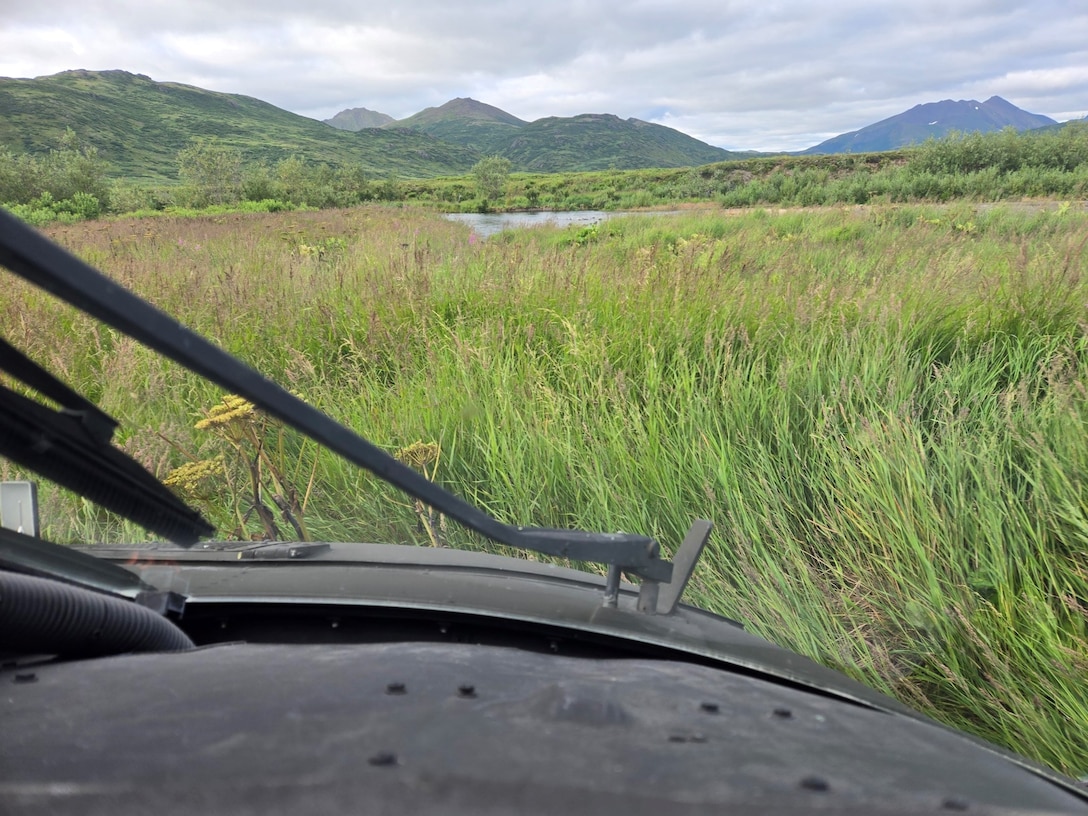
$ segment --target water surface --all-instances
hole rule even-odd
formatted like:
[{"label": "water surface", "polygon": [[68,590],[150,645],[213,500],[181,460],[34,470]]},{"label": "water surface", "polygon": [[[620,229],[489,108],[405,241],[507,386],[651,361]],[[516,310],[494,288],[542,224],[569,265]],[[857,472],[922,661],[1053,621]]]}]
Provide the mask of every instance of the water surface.
[{"label": "water surface", "polygon": [[610,217],[628,214],[620,212],[588,211],[535,211],[531,212],[487,213],[460,213],[446,214],[445,218],[469,225],[478,236],[485,238],[507,229],[512,229],[545,225],[550,224],[561,227],[574,225],[587,226],[596,224]]}]

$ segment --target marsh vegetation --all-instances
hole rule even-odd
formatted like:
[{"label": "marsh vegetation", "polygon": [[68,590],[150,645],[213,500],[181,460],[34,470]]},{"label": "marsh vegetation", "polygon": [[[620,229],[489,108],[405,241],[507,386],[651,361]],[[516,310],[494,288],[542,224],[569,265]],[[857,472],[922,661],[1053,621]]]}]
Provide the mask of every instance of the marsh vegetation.
[{"label": "marsh vegetation", "polygon": [[466,175],[421,178],[375,173],[354,162],[334,163],[291,154],[272,163],[254,158],[213,139],[198,139],[178,152],[170,168],[158,167],[156,172],[176,175],[178,183],[151,185],[141,178],[113,176],[115,169],[69,130],[54,150],[44,155],[16,154],[0,149],[0,202],[33,224],[90,219],[105,214],[180,215],[200,210],[266,212],[344,207],[379,201],[453,212],[670,208],[692,203],[711,203],[726,207],[947,202],[955,200],[982,202],[1084,198],[1088,193],[1088,124],[1073,122],[1055,130],[957,134],[916,147],[883,153],[761,157],[681,168],[550,173],[511,173],[509,161],[495,156],[483,159]]}]

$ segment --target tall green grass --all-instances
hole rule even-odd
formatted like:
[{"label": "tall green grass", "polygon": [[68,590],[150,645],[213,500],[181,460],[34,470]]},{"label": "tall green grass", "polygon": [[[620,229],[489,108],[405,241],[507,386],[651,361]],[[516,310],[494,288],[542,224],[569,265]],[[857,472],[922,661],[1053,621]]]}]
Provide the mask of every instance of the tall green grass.
[{"label": "tall green grass", "polygon": [[[508,522],[651,533],[671,549],[694,517],[710,518],[718,525],[687,599],[749,623],[752,629],[953,723],[1068,772],[1088,772],[1088,645],[1088,312],[1087,215],[1067,208],[1047,211],[961,205],[732,214],[716,212],[612,220],[590,231],[532,230],[478,242],[463,227],[406,209],[367,209],[57,226],[54,237],[390,451],[420,439],[441,444],[438,480]],[[219,393],[23,286],[0,295],[4,333],[92,396],[127,425],[120,444],[161,475],[191,456],[213,455],[217,440],[192,428]],[[306,523],[315,538],[426,541],[404,499],[331,457],[321,455]],[[46,491],[42,521],[55,539],[136,535],[60,494]],[[307,474],[312,453],[290,438],[286,454]],[[230,498],[222,488],[207,512],[225,526]],[[454,546],[473,544],[469,536],[450,530]]]}]

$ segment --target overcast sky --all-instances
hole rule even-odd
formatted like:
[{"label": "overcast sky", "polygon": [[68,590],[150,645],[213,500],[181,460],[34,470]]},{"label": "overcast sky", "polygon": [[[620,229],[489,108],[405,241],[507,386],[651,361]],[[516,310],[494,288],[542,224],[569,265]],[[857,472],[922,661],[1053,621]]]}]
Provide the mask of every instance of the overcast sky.
[{"label": "overcast sky", "polygon": [[322,119],[348,108],[365,107],[402,118],[455,97],[473,97],[526,120],[583,113],[609,113],[661,123],[727,149],[795,150],[867,125],[923,102],[1001,96],[1024,109],[1062,121],[1088,115],[1088,0],[653,0],[386,0],[380,3],[363,0],[0,0],[0,77],[36,77],[70,69],[120,69],[213,90],[252,96],[305,116]]}]

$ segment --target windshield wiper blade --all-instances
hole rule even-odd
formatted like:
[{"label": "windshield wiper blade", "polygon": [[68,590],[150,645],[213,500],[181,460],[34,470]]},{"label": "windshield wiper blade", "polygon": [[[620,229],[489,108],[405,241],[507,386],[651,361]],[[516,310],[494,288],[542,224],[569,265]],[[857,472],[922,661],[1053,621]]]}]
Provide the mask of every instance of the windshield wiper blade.
[{"label": "windshield wiper blade", "polygon": [[215,532],[213,528],[136,462],[110,443],[118,423],[92,403],[0,337],[0,370],[60,405],[58,412],[0,385],[0,453],[28,468],[171,540],[193,543],[201,536]]},{"label": "windshield wiper blade", "polygon": [[181,544],[194,544],[200,537],[213,533],[215,529],[135,461],[84,425],[81,417],[50,409],[4,386],[0,386],[0,454],[41,475],[162,536]]},{"label": "windshield wiper blade", "polygon": [[624,533],[597,533],[512,526],[499,521],[424,476],[281,387],[53,243],[0,208],[0,263],[25,279],[229,391],[251,401],[255,406],[472,530],[508,546],[581,561],[603,563],[652,581],[668,583],[672,577],[672,564],[662,558],[658,543],[648,536]]}]

